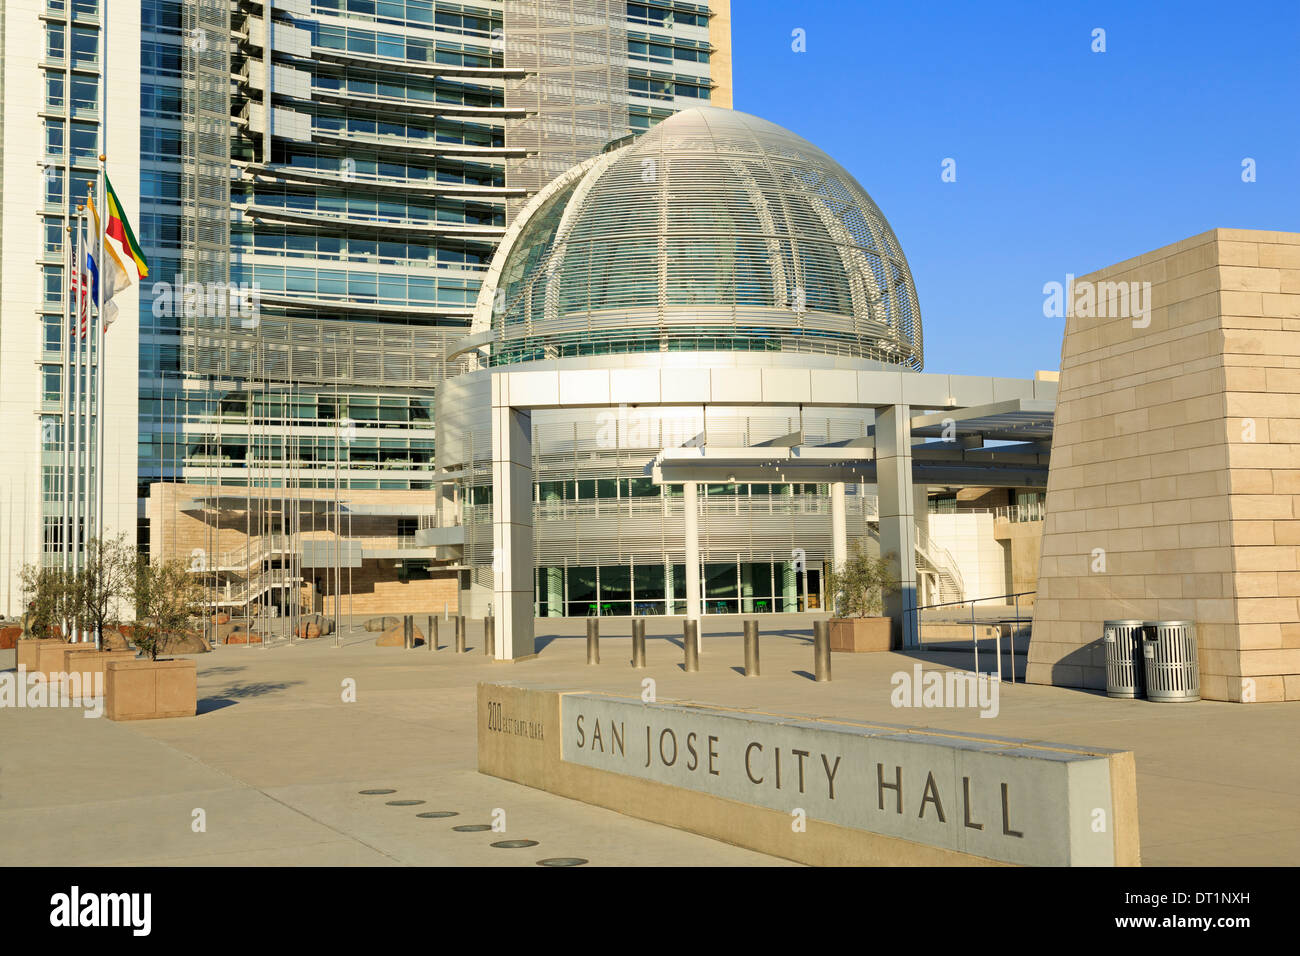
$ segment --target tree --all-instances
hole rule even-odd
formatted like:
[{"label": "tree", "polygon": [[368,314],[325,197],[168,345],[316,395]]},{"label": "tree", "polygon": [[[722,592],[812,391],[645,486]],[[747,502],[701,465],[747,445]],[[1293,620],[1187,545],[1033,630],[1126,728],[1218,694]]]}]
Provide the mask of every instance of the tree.
[{"label": "tree", "polygon": [[876,558],[865,552],[860,540],[855,542],[852,555],[838,568],[832,569],[827,576],[827,593],[832,595],[833,615],[839,617],[867,617],[878,616],[883,612],[883,594],[897,590],[897,582],[892,573],[893,553]]},{"label": "tree", "polygon": [[101,643],[110,628],[122,623],[121,614],[132,595],[135,564],[138,556],[136,550],[128,544],[124,534],[106,541],[94,537],[87,543],[83,567],[72,577],[70,591],[71,617],[84,632],[100,635]]},{"label": "tree", "polygon": [[60,568],[28,563],[20,571],[23,590],[29,603],[23,618],[24,636],[38,638],[50,638],[66,632],[66,626],[73,614],[71,606],[74,592],[72,575]]},{"label": "tree", "polygon": [[151,562],[147,556],[138,555],[135,563],[133,589],[136,614],[133,637],[135,644],[155,662],[169,639],[192,626],[192,620],[202,612],[202,587],[183,559]]}]

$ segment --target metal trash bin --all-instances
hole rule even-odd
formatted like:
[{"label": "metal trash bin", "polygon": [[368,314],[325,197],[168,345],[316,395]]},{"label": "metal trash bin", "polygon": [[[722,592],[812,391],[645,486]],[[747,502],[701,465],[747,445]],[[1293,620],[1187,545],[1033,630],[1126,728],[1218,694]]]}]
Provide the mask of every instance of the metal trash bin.
[{"label": "metal trash bin", "polygon": [[1103,622],[1103,638],[1105,646],[1106,680],[1106,692],[1108,697],[1130,699],[1144,696],[1145,682],[1145,670],[1141,647],[1144,627],[1144,622],[1139,620],[1112,620]]},{"label": "metal trash bin", "polygon": [[1194,627],[1194,623],[1189,621],[1159,621],[1146,623],[1142,643],[1147,699],[1158,702],[1179,702],[1200,700],[1199,681],[1199,666]]}]

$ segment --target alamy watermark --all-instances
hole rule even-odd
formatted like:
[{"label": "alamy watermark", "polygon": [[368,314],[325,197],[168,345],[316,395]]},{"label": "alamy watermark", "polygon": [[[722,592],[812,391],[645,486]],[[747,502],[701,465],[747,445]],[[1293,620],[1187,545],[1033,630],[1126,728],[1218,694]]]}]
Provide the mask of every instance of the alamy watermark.
[{"label": "alamy watermark", "polygon": [[979,708],[981,719],[998,716],[1000,684],[994,675],[973,672],[932,670],[923,673],[919,663],[914,665],[912,672],[900,671],[892,674],[890,702],[896,708],[913,707],[936,708]]},{"label": "alamy watermark", "polygon": [[1068,316],[1083,318],[1130,318],[1134,328],[1147,328],[1151,320],[1151,282],[1130,282],[1075,280],[1075,275],[1066,273],[1065,282],[1049,281],[1043,285],[1044,302],[1043,315],[1049,318],[1062,318]]},{"label": "alamy watermark", "polygon": [[81,707],[85,709],[84,718],[97,718],[103,715],[104,672],[56,672],[47,677],[43,671],[30,672],[23,666],[16,671],[0,673],[0,708],[38,708]]},{"label": "alamy watermark", "polygon": [[260,288],[254,283],[200,282],[184,282],[182,276],[176,275],[173,282],[159,281],[152,286],[153,303],[152,310],[155,318],[223,318],[238,319],[241,326],[247,329],[256,328],[260,320]]}]

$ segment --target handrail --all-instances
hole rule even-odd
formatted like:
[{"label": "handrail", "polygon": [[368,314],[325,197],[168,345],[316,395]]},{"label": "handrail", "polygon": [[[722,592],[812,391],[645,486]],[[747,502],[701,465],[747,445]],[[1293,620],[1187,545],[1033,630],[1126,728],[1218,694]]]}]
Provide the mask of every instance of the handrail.
[{"label": "handrail", "polygon": [[[982,602],[1015,598],[1015,615],[1010,622],[1019,625],[1025,620],[1032,621],[1032,616],[1026,618],[1021,616],[1019,602],[1020,597],[1036,593],[1036,589],[993,596],[989,596],[953,602],[941,602],[904,610],[904,615],[911,614],[915,615],[916,632],[919,639],[920,619],[920,611],[941,607],[964,606],[969,603],[971,610],[971,635],[975,674],[979,672],[979,652],[977,630],[978,622],[975,616],[975,605]],[[999,628],[996,635],[995,657],[997,664],[997,681],[1002,682],[1001,628]],[[1009,637],[1009,650],[1011,654],[1010,682],[1015,684],[1015,633],[1013,629]],[[905,626],[905,633],[911,633],[911,629]]]},{"label": "handrail", "polygon": [[1014,523],[1044,520],[1046,515],[1045,501],[1035,501],[1035,502],[997,507],[994,511],[995,520],[1004,518]]},{"label": "handrail", "polygon": [[[916,530],[918,550],[934,567],[936,571],[947,572],[951,577],[957,588],[959,596],[965,594],[964,579],[955,558],[946,548],[934,541],[926,530],[918,526]],[[936,562],[935,557],[941,559]]]}]

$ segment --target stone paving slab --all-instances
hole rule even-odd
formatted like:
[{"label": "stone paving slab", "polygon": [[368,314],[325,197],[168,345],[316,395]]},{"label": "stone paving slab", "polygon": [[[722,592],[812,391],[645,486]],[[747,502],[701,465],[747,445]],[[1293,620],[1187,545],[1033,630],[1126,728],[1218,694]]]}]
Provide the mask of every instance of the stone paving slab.
[{"label": "stone paving slab", "polygon": [[[479,680],[506,680],[639,697],[645,677],[654,679],[657,696],[783,714],[901,725],[1135,751],[1144,865],[1285,865],[1300,857],[1300,762],[1294,758],[1296,705],[1122,701],[1089,691],[1002,683],[997,717],[981,718],[977,709],[893,707],[892,676],[954,663],[952,654],[835,654],[832,683],[814,683],[807,619],[765,620],[761,678],[744,679],[740,619],[705,619],[700,673],[681,670],[680,621],[652,621],[644,672],[630,668],[629,621],[602,618],[601,666],[585,666],[584,620],[538,621],[540,655],[518,664],[488,661],[480,652],[373,647],[373,637],[347,635],[341,648],[330,638],[268,647],[229,646],[198,657],[199,716],[125,724],[85,719],[78,710],[0,709],[0,864],[532,865],[543,856],[579,856],[596,865],[777,865],[773,858],[477,774],[474,688]],[[490,822],[494,808],[506,810],[506,833],[459,833],[450,828],[462,822]],[[538,839],[539,846],[520,851],[491,848],[501,838]],[[456,809],[459,817],[428,821],[415,815],[425,809]],[[207,833],[191,832],[193,808],[207,810]],[[395,787],[390,797],[361,797],[357,790]],[[424,799],[417,807],[387,807],[394,798]],[[341,700],[347,680],[355,681],[356,703]],[[14,651],[0,652],[0,668],[14,666]]]}]

